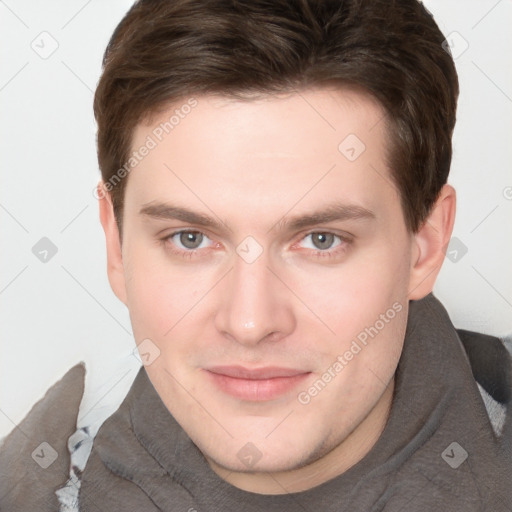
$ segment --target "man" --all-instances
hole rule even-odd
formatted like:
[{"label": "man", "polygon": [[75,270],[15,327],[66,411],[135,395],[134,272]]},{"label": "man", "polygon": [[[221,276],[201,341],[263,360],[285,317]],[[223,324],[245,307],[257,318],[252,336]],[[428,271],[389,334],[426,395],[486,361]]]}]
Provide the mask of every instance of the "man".
[{"label": "man", "polygon": [[[109,280],[115,294],[129,309],[134,335],[144,365],[122,405],[95,433],[74,430],[83,384],[83,366],[74,367],[33,410],[2,447],[2,510],[55,510],[60,499],[62,510],[185,510],[512,511],[511,481],[512,455],[511,359],[500,339],[455,329],[442,305],[431,293],[451,235],[455,216],[455,190],[447,184],[458,87],[453,61],[443,47],[444,38],[426,8],[416,1],[254,2],[143,0],[136,3],[117,28],[107,48],[94,105],[98,128],[100,218],[106,236]],[[30,449],[23,435],[45,428],[56,444],[70,440],[71,459],[60,452],[60,464],[41,472],[19,455]]]}]

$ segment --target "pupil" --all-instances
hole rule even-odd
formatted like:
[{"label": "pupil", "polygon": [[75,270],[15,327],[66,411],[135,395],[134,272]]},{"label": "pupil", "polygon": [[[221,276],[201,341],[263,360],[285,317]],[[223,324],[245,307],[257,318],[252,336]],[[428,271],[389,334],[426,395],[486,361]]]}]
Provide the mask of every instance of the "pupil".
[{"label": "pupil", "polygon": [[202,234],[197,232],[185,232],[180,234],[180,242],[186,247],[192,249],[197,248],[201,244],[202,240]]},{"label": "pupil", "polygon": [[332,244],[334,235],[330,233],[315,233],[313,236],[313,243],[320,249],[328,249]]}]

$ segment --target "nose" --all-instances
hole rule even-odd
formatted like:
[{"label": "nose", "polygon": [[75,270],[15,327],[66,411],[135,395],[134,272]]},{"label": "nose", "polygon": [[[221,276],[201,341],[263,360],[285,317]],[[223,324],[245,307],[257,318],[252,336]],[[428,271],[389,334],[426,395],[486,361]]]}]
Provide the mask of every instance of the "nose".
[{"label": "nose", "polygon": [[219,295],[221,296],[215,318],[215,324],[217,329],[222,335],[243,345],[254,346],[262,342],[275,342],[293,332],[295,325],[295,318],[292,307],[291,294],[279,279],[275,276],[276,271],[268,269],[269,260],[265,252],[256,260],[250,263],[235,254],[234,266],[223,281]]}]

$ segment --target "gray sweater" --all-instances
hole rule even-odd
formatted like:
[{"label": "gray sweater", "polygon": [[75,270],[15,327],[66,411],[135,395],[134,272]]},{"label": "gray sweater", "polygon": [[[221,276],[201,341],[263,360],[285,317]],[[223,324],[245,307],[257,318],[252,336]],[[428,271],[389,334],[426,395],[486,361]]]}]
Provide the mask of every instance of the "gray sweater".
[{"label": "gray sweater", "polygon": [[[366,456],[343,474],[310,490],[282,495],[261,495],[240,490],[227,483],[212,471],[202,454],[167,410],[142,367],[120,408],[106,420],[94,439],[92,451],[83,472],[75,468],[79,481],[67,485],[76,485],[80,511],[147,511],[192,512],[223,511],[321,511],[374,512],[465,511],[512,512],[512,362],[504,344],[497,338],[454,328],[443,306],[431,293],[424,300],[411,302],[404,348],[397,370],[395,392],[388,422],[378,441]],[[55,491],[64,485],[69,477],[67,439],[75,431],[78,408],[83,391],[84,367],[77,365],[38,403],[15,431],[9,435],[0,450],[0,511],[55,511],[60,508]],[[60,456],[46,471],[34,463],[32,450],[44,436]]]}]

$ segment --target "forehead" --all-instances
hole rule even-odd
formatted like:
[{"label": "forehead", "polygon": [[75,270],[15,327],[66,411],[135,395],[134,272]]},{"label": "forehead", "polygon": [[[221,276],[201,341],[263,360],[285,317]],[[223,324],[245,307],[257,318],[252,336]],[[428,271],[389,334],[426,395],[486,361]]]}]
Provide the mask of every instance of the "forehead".
[{"label": "forehead", "polygon": [[[261,157],[268,153],[292,156],[284,151],[289,147],[295,156],[313,147],[320,140],[334,143],[332,150],[337,150],[337,140],[345,133],[356,133],[371,142],[369,133],[384,119],[384,110],[375,98],[356,88],[334,88],[330,87],[268,95],[259,95],[242,100],[219,95],[205,95],[182,99],[169,106],[148,122],[137,126],[134,132],[134,141],[139,140],[150,132],[160,141],[172,143],[167,136],[173,133],[176,140],[178,132],[195,131],[195,140],[207,142],[214,140],[215,145],[223,139],[224,145],[218,148],[223,149],[229,135],[236,135],[237,146],[244,145],[246,149],[255,149]],[[310,143],[307,148],[299,143],[308,138]],[[378,129],[374,135],[380,135]],[[278,136],[272,139],[269,135]]]},{"label": "forehead", "polygon": [[230,204],[249,214],[268,208],[273,210],[300,202],[304,205],[337,199],[371,209],[376,200],[397,197],[386,164],[386,136],[383,110],[376,100],[361,92],[348,89],[318,89],[247,100],[236,100],[221,96],[211,95],[183,99],[157,115],[148,123],[137,126],[134,132],[132,150],[137,151],[145,145],[151,148],[130,174],[126,191],[126,205],[135,207],[152,201],[181,200],[195,205],[199,210],[206,212],[203,198],[208,198],[208,204],[221,208]]}]

